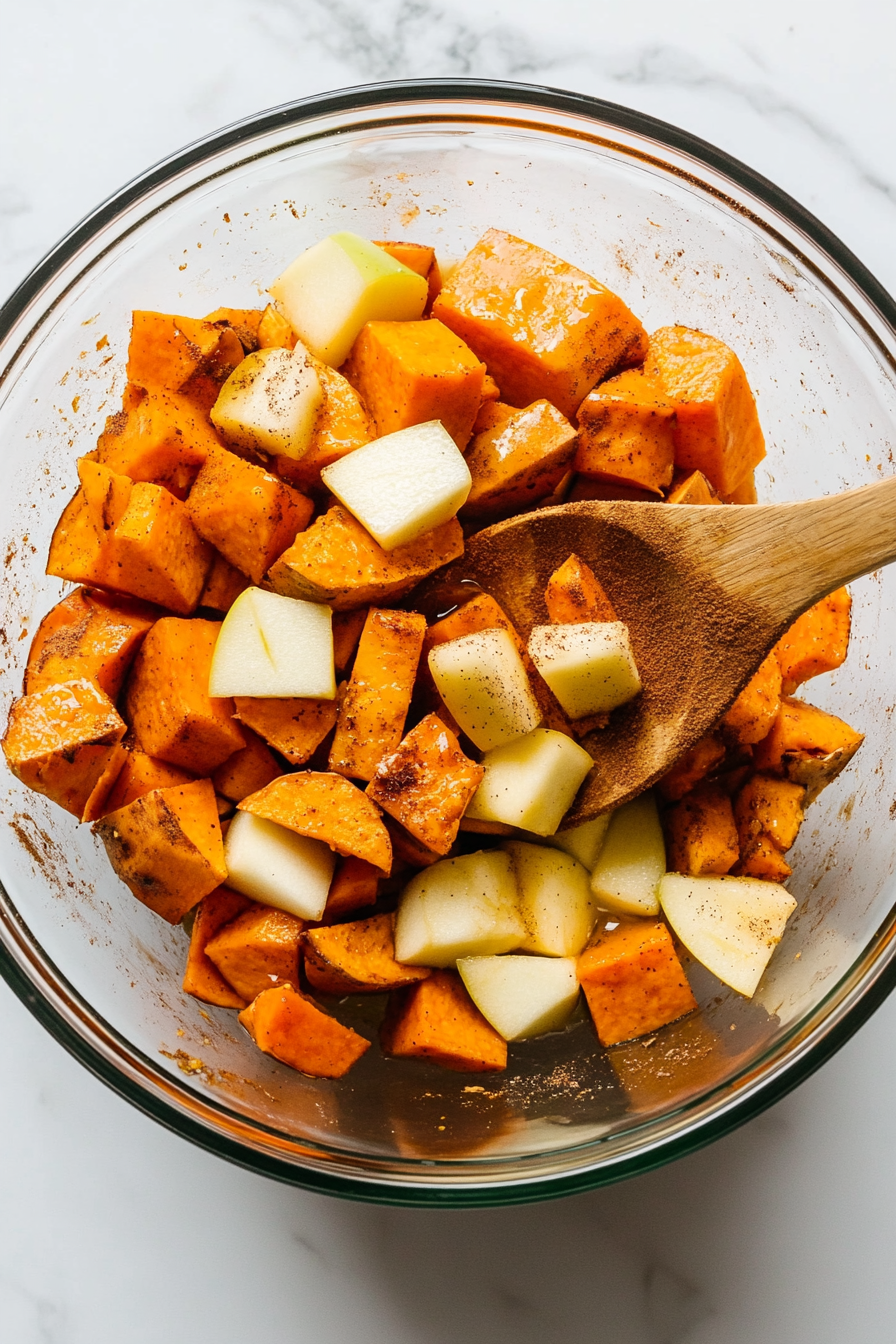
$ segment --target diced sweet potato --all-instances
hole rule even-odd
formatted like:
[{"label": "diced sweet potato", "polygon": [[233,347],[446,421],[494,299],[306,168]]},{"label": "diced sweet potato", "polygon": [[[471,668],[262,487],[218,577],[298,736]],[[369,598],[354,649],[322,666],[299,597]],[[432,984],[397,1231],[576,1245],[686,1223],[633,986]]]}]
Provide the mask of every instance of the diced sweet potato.
[{"label": "diced sweet potato", "polygon": [[130,396],[126,408],[107,418],[104,431],[91,458],[113,471],[134,481],[152,482],[165,487],[180,500],[185,499],[198,472],[209,453],[219,446],[219,440],[209,421],[196,406],[175,392],[133,390],[141,396]]},{"label": "diced sweet potato", "polygon": [[270,303],[263,311],[256,334],[257,338],[257,348],[282,348],[291,349],[295,348],[298,339],[288,320]]},{"label": "diced sweet potato", "polygon": [[461,819],[484,774],[484,769],[464,755],[455,736],[436,715],[432,714],[422,720],[402,741],[395,752],[381,760],[367,789],[368,795],[432,852],[441,855],[447,854],[455,841]]},{"label": "diced sweet potato", "polygon": [[79,588],[58,603],[42,620],[31,644],[25,673],[24,688],[27,695],[56,684],[83,679],[91,681],[113,701],[117,698],[128,669],[158,613],[141,603],[111,598],[105,594]]},{"label": "diced sweet potato", "polygon": [[226,614],[238,596],[249,586],[249,579],[219,553],[215,550],[213,560],[197,605]]},{"label": "diced sweet potato", "polygon": [[733,870],[733,875],[752,877],[762,880],[783,883],[792,875],[792,870],[785,860],[781,852],[767,834],[759,833],[751,838],[745,845],[741,859]]},{"label": "diced sweet potato", "polygon": [[452,519],[411,543],[386,553],[342,505],[334,505],[305,531],[272,567],[268,576],[274,591],[287,596],[318,602],[329,602],[336,611],[401,597],[422,579],[463,554],[463,534],[457,519]]},{"label": "diced sweet potato", "polygon": [[282,478],[301,490],[319,491],[323,488],[320,475],[322,469],[370,441],[374,436],[373,424],[358,394],[343,375],[309,356],[308,360],[318,376],[325,399],[319,411],[310,445],[300,459],[296,460],[280,455],[275,456],[274,468]]},{"label": "diced sweet potato", "polygon": [[667,503],[703,506],[717,505],[722,502],[715,491],[701,471],[695,471],[678,473],[673,477],[672,488],[666,498]]},{"label": "diced sweet potato", "polygon": [[503,400],[522,407],[546,398],[570,420],[593,385],[616,368],[639,362],[647,345],[644,330],[619,297],[590,276],[539,247],[496,229],[490,229],[456,268],[433,305],[433,314],[466,342],[487,367],[501,388]]},{"label": "diced sweet potato", "polygon": [[82,820],[91,820],[98,816],[127,754],[121,743],[127,728],[109,697],[92,682],[82,678],[36,691],[13,703],[2,745],[7,764],[14,775],[28,787],[44,795]]},{"label": "diced sweet potato", "polygon": [[364,920],[306,930],[303,939],[305,972],[310,986],[319,992],[340,995],[391,991],[428,978],[429,968],[403,965],[394,959],[394,914],[383,913]]},{"label": "diced sweet potato", "polygon": [[376,245],[381,248],[391,256],[427,280],[428,286],[428,294],[425,314],[429,311],[442,286],[442,279],[434,248],[420,244],[398,241],[376,241]]},{"label": "diced sweet potato", "polygon": [[244,353],[248,354],[259,348],[258,335],[259,327],[265,311],[258,309],[238,309],[227,307],[219,307],[203,319],[213,324],[223,324],[231,328],[240,340]]},{"label": "diced sweet potato", "polygon": [[659,379],[666,397],[675,407],[675,462],[679,468],[700,470],[722,496],[729,496],[765,456],[765,446],[754,400],[742,366],[733,350],[715,337],[679,325],[660,329],[651,335],[646,369]]},{"label": "diced sweet potato", "polygon": [[282,774],[281,766],[262,738],[243,725],[241,730],[245,740],[245,746],[239,749],[214,771],[212,779],[216,792],[233,802],[237,802],[262,788]]},{"label": "diced sweet potato", "polygon": [[299,949],[304,921],[284,911],[263,905],[251,904],[249,908],[225,925],[206,943],[205,952],[225,980],[243,1000],[250,1002],[261,992],[278,983],[298,984]]},{"label": "diced sweet potato", "polygon": [[573,624],[595,622],[616,622],[618,617],[607,595],[591,569],[579,556],[573,553],[549,578],[545,591],[545,600],[549,621],[554,624]]},{"label": "diced sweet potato", "polygon": [[339,860],[328,893],[326,906],[322,918],[322,923],[329,924],[346,914],[376,903],[378,894],[381,871],[366,861],[350,856]]},{"label": "diced sweet potato", "polygon": [[394,859],[415,868],[427,867],[438,861],[443,856],[430,849],[405,829],[400,823],[387,813],[383,819],[391,840]]},{"label": "diced sweet potato", "polygon": [[609,1046],[652,1032],[694,1010],[697,1006],[668,929],[662,921],[622,919],[616,928],[603,934],[597,944],[586,949],[579,959],[577,970],[600,1043]]},{"label": "diced sweet potato", "polygon": [[365,859],[387,875],[391,868],[391,841],[376,806],[356,786],[340,775],[320,772],[303,772],[283,776],[239,804],[239,809],[279,824],[302,835],[321,840],[337,853]]},{"label": "diced sweet potato", "polygon": [[841,666],[847,655],[851,623],[851,599],[848,588],[843,587],[835,591],[800,616],[775,646],[774,655],[780,667],[783,681],[783,694],[792,695],[796,688],[816,675],[832,671]]},{"label": "diced sweet potato", "polygon": [[365,780],[372,779],[379,763],[398,748],[411,699],[426,628],[425,618],[417,613],[385,610],[373,607],[368,614],[360,640],[350,681],[339,701],[335,735],[329,758],[330,771]]},{"label": "diced sweet potato", "polygon": [[666,827],[669,844],[669,870],[687,875],[727,874],[738,860],[740,854],[737,829],[730,797],[717,785],[701,784],[679,801],[666,816]]},{"label": "diced sweet potato", "polygon": [[269,698],[235,697],[235,714],[239,722],[255,732],[292,764],[304,765],[336,724],[337,701],[296,698]]},{"label": "diced sweet potato", "polygon": [[585,398],[578,410],[579,437],[574,466],[577,473],[630,485],[659,494],[673,481],[675,411],[656,381],[640,370],[632,369],[602,383]]},{"label": "diced sweet potato", "polygon": [[209,454],[191,490],[187,505],[195,530],[235,567],[258,584],[274,560],[286,550],[308,523],[314,510],[312,501],[255,464],[244,461],[232,453],[219,449]]},{"label": "diced sweet potato", "polygon": [[722,728],[726,736],[743,746],[759,742],[769,731],[777,716],[781,703],[782,683],[780,667],[773,652],[763,662],[757,671],[722,719]]},{"label": "diced sweet potato", "polygon": [[366,405],[378,436],[433,420],[439,420],[461,450],[466,447],[479,409],[485,367],[464,342],[439,321],[430,319],[419,321],[373,321],[366,324],[356,339],[343,371]]},{"label": "diced sweet potato", "polygon": [[64,510],[52,537],[46,573],[75,582],[100,586],[188,615],[196,608],[211,561],[211,547],[196,534],[184,504],[161,486],[143,482],[134,483],[99,464],[82,458],[78,465],[81,487]]},{"label": "diced sweet potato", "polygon": [[755,478],[755,470],[750,470],[743,478],[734,490],[722,496],[722,502],[726,504],[741,505],[752,505],[758,503],[758,496]]},{"label": "diced sweet potato", "polygon": [[126,696],[126,713],[143,748],[153,756],[201,775],[209,774],[246,744],[244,736],[233,717],[234,705],[230,698],[211,698],[208,693],[210,667],[220,625],[214,621],[165,618],[157,622],[144,641],[130,675]]},{"label": "diced sweet potato", "polygon": [[337,677],[345,672],[355,653],[368,613],[368,608],[361,608],[357,610],[335,613],[332,620],[334,666]]},{"label": "diced sweet potato", "polygon": [[227,325],[208,321],[146,311],[134,311],[127,363],[127,380],[142,387],[182,393],[204,410],[211,408],[223,383],[244,357],[244,350],[236,333]]},{"label": "diced sweet potato", "polygon": [[806,791],[803,787],[784,779],[758,773],[749,778],[735,799],[734,812],[742,855],[748,856],[752,844],[758,836],[765,835],[781,853],[785,853],[794,843],[803,820]]},{"label": "diced sweet potato", "polygon": [[473,479],[469,495],[461,511],[465,518],[486,518],[532,506],[551,494],[568,471],[576,446],[576,430],[562,414],[546,400],[539,400],[524,409],[516,410],[496,402],[478,416],[478,427],[465,458]]},{"label": "diced sweet potato", "polygon": [[440,970],[413,986],[392,994],[380,1034],[383,1051],[391,1056],[423,1058],[456,1072],[498,1072],[507,1067],[507,1044],[477,1009],[456,972]]},{"label": "diced sweet potato", "polygon": [[[754,749],[754,762],[757,770],[782,775],[807,787],[806,806],[844,768],[863,742],[864,736],[856,732],[840,719],[798,699],[785,697],[770,732]],[[815,774],[811,785],[807,778],[800,776],[800,770],[814,762],[824,761],[824,772]]]},{"label": "diced sweet potato", "polygon": [[105,801],[101,815],[120,809],[151,791],[191,782],[196,777],[189,772],[152,757],[137,747],[128,747],[124,759],[113,786]]},{"label": "diced sweet potato", "polygon": [[254,905],[248,898],[223,886],[217,888],[202,899],[196,907],[182,987],[185,992],[205,1002],[216,1006],[243,1009],[248,1001],[235,991],[205,952],[206,945],[228,924]]},{"label": "diced sweet potato", "polygon": [[678,801],[697,784],[720,765],[725,757],[725,745],[716,734],[710,733],[702,738],[692,747],[680,757],[658,784],[659,791],[668,801]]},{"label": "diced sweet potato", "polygon": [[323,1011],[310,999],[289,985],[278,985],[265,990],[240,1014],[239,1020],[251,1036],[258,1048],[285,1064],[312,1077],[338,1078],[344,1075],[369,1047],[370,1042]]},{"label": "diced sweet potato", "polygon": [[171,924],[177,924],[196,903],[226,880],[227,875],[221,829],[212,781],[203,779],[191,783],[152,791],[97,821],[93,828],[104,844],[113,869],[140,901]]}]

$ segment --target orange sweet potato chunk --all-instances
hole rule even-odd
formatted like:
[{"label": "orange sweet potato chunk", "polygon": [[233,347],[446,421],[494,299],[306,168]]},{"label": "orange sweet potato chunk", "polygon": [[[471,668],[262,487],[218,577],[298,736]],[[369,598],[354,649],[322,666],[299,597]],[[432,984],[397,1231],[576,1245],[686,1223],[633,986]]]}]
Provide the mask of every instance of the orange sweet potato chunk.
[{"label": "orange sweet potato chunk", "polygon": [[246,745],[239,749],[214,771],[212,779],[217,793],[233,802],[237,802],[262,788],[282,774],[281,766],[262,738],[243,725],[241,729]]},{"label": "orange sweet potato chunk", "polygon": [[332,624],[334,661],[334,666],[337,676],[343,674],[352,660],[365,624],[368,612],[367,607],[351,611],[334,613]]},{"label": "orange sweet potato chunk", "polygon": [[345,375],[357,391],[373,419],[377,437],[432,420],[440,420],[461,451],[467,446],[480,405],[485,367],[464,342],[439,321],[431,319],[419,321],[369,321],[358,335],[344,367]]},{"label": "orange sweet potato chunk", "polygon": [[579,556],[573,553],[549,578],[545,591],[545,600],[549,621],[553,624],[573,624],[599,622],[615,622],[618,618],[610,600],[591,569]]},{"label": "orange sweet potato chunk", "polygon": [[291,349],[295,348],[298,339],[287,319],[280,314],[274,306],[270,304],[263,310],[256,333],[257,348],[282,348]]},{"label": "orange sweet potato chunk", "polygon": [[299,950],[304,921],[286,912],[265,905],[254,904],[225,925],[205,944],[205,953],[225,980],[243,1000],[250,1002],[261,992],[278,983],[296,984],[298,980]]},{"label": "orange sweet potato chunk", "polygon": [[614,930],[604,933],[597,944],[586,949],[579,958],[577,970],[600,1043],[607,1047],[652,1032],[694,1010],[697,1006],[668,929],[662,921],[623,919]]},{"label": "orange sweet potato chunk", "polygon": [[338,704],[336,730],[329,757],[329,770],[364,780],[371,780],[381,760],[396,750],[400,742],[412,695],[426,628],[425,618],[417,613],[386,610],[374,607],[368,613],[360,640],[350,680]]},{"label": "orange sweet potato chunk", "polygon": [[478,592],[467,601],[427,629],[424,640],[420,666],[422,672],[427,667],[429,652],[439,645],[470,634],[492,628],[503,629],[509,634],[521,655],[525,652],[525,647],[517,631],[499,604],[488,593]]},{"label": "orange sweet potato chunk", "polygon": [[208,696],[210,666],[220,625],[214,621],[165,618],[157,622],[143,644],[133,667],[126,692],[126,714],[143,748],[151,755],[199,775],[208,775],[246,744],[245,739],[234,718],[233,700]]},{"label": "orange sweet potato chunk", "polygon": [[102,815],[115,811],[151,791],[191,782],[196,777],[189,772],[152,757],[137,747],[128,746],[123,763],[113,786],[104,803]]},{"label": "orange sweet potato chunk", "polygon": [[336,724],[337,701],[296,698],[271,698],[235,697],[235,714],[239,722],[255,732],[292,764],[304,765]]},{"label": "orange sweet potato chunk", "polygon": [[403,597],[416,583],[463,554],[463,534],[457,519],[451,519],[410,544],[385,552],[343,506],[335,505],[305,530],[271,568],[268,577],[274,591],[286,596],[330,604],[337,611]]},{"label": "orange sweet potato chunk", "polygon": [[378,894],[381,871],[366,861],[351,856],[339,859],[328,893],[326,906],[322,918],[322,924],[329,924],[346,914],[376,903]]},{"label": "orange sweet potato chunk", "polygon": [[792,870],[784,858],[780,850],[768,835],[760,831],[744,842],[740,861],[732,871],[733,875],[752,877],[768,881],[783,883],[792,875]]},{"label": "orange sweet potato chunk", "polygon": [[717,505],[722,502],[715,491],[701,471],[695,470],[690,472],[678,473],[673,477],[672,488],[666,498],[667,503],[703,506]]},{"label": "orange sweet potato chunk", "polygon": [[205,317],[204,321],[216,324],[222,324],[233,329],[240,341],[244,352],[248,354],[259,348],[258,332],[265,310],[257,309],[236,309],[229,307],[220,307]]},{"label": "orange sweet potato chunk", "polygon": [[774,653],[781,670],[784,695],[792,695],[796,688],[816,675],[832,671],[841,666],[847,656],[851,624],[851,599],[848,588],[842,587],[826,597],[799,617],[775,646]]},{"label": "orange sweet potato chunk", "polygon": [[205,411],[211,408],[223,383],[244,357],[244,350],[237,334],[226,324],[148,311],[134,311],[127,363],[127,380],[142,387],[182,393]]},{"label": "orange sweet potato chunk", "polygon": [[794,843],[804,818],[805,788],[790,781],[761,773],[757,773],[750,777],[738,793],[733,806],[742,854],[747,856],[752,845],[761,834],[767,837],[781,853],[785,853]]},{"label": "orange sweet potato chunk", "polygon": [[428,968],[403,965],[394,959],[394,913],[383,913],[364,920],[306,930],[303,941],[305,972],[310,986],[319,992],[339,995],[390,991],[426,979],[430,974]]},{"label": "orange sweet potato chunk", "polygon": [[249,579],[219,553],[216,551],[197,605],[226,614],[238,596],[249,586]]},{"label": "orange sweet potato chunk", "polygon": [[663,797],[670,801],[676,801],[682,798],[697,784],[720,765],[726,756],[725,745],[715,733],[710,733],[702,738],[680,757],[658,784],[658,788]]},{"label": "orange sweet potato chunk", "polygon": [[298,834],[321,840],[337,853],[362,858],[387,875],[391,868],[391,842],[378,810],[359,788],[340,775],[321,772],[302,772],[283,776],[239,804],[240,809],[284,826]]},{"label": "orange sweet potato chunk", "polygon": [[43,794],[81,820],[91,820],[99,814],[127,754],[121,743],[127,728],[109,697],[92,682],[82,678],[36,691],[13,702],[2,744],[7,764],[14,775],[29,788]]},{"label": "orange sweet potato chunk", "polygon": [[287,1065],[310,1076],[336,1078],[343,1076],[370,1046],[369,1041],[324,1012],[290,985],[280,985],[264,990],[240,1015],[239,1020],[252,1037],[259,1049]]},{"label": "orange sweet potato chunk", "polygon": [[660,329],[651,335],[646,367],[658,379],[667,398],[675,407],[675,460],[677,467],[701,471],[721,496],[729,496],[765,456],[765,445],[753,397],[742,366],[735,352],[717,338],[685,327],[675,326]]},{"label": "orange sweet potato chunk", "polygon": [[392,994],[380,1034],[383,1053],[398,1057],[423,1058],[450,1070],[460,1072],[499,1072],[507,1067],[507,1044],[477,1009],[456,972],[434,971],[429,977],[406,989]]},{"label": "orange sweet potato chunk", "polygon": [[585,398],[578,410],[579,437],[574,466],[576,471],[585,475],[636,487],[659,494],[672,483],[675,455],[675,410],[656,381],[640,370],[632,369],[602,383]]},{"label": "orange sweet potato chunk", "polygon": [[669,856],[669,870],[687,875],[727,874],[738,860],[740,854],[738,834],[731,799],[718,785],[704,784],[698,786],[674,806],[666,816]]},{"label": "orange sweet potato chunk", "polygon": [[85,679],[93,682],[112,700],[116,699],[132,661],[158,613],[141,603],[111,598],[106,594],[79,588],[58,603],[42,620],[31,644],[25,673],[24,688],[27,694],[64,682]]},{"label": "orange sweet potato chunk", "polygon": [[104,431],[91,458],[113,471],[134,481],[152,482],[163,486],[179,499],[185,499],[198,472],[209,453],[219,446],[217,435],[206,417],[189,401],[178,394],[157,389],[149,392],[134,388],[123,409],[107,418]]},{"label": "orange sweet potato chunk", "polygon": [[398,261],[427,280],[428,286],[427,304],[424,311],[427,315],[442,286],[442,278],[434,248],[426,245],[408,242],[407,241],[376,241],[376,245]]},{"label": "orange sweet potato chunk", "polygon": [[254,902],[222,885],[208,894],[196,906],[182,987],[185,992],[205,1002],[216,1006],[243,1009],[248,1001],[234,990],[205,952],[207,944],[228,924],[253,906]]},{"label": "orange sweet potato chunk", "polygon": [[455,735],[434,713],[424,718],[402,741],[395,752],[380,760],[366,793],[434,854],[446,855],[456,839],[461,819],[484,775],[484,769],[463,754]]},{"label": "orange sweet potato chunk", "polygon": [[554,491],[567,472],[576,450],[577,431],[562,414],[546,400],[539,400],[524,409],[516,409],[492,402],[488,411],[480,413],[477,422],[478,427],[465,457],[474,482],[461,512],[465,518],[485,518],[509,511],[518,511],[539,502]]},{"label": "orange sweet potato chunk", "polygon": [[210,780],[204,779],[187,784],[152,791],[97,821],[93,828],[104,844],[113,869],[141,902],[172,924],[178,923],[192,907],[227,879],[223,841],[214,790]]},{"label": "orange sweet potato chunk", "polygon": [[757,671],[722,719],[722,728],[726,736],[743,745],[751,745],[760,741],[770,730],[780,709],[782,688],[781,670],[773,652],[763,662]]},{"label": "orange sweet potato chunk", "polygon": [[758,501],[758,495],[755,477],[755,470],[751,469],[732,491],[722,496],[722,502],[726,504],[741,505],[755,505]]},{"label": "orange sweet potato chunk", "polygon": [[826,758],[838,752],[842,757],[844,766],[865,739],[842,720],[801,700],[786,697],[781,700],[780,710],[768,734],[754,749],[754,762],[758,770],[787,775],[792,760],[805,757]]},{"label": "orange sweet potato chunk", "polygon": [[374,435],[372,422],[359,395],[344,376],[308,355],[308,361],[318,375],[324,397],[315,425],[310,445],[300,459],[296,460],[280,455],[275,456],[273,466],[279,476],[301,490],[320,492],[323,488],[320,473],[323,468],[371,441]]},{"label": "orange sweet potato chunk", "polygon": [[640,362],[647,345],[642,326],[618,296],[590,276],[548,252],[498,229],[490,229],[455,269],[433,305],[432,314],[456,333],[487,366],[507,402],[522,407],[544,397],[570,420],[591,388],[617,367]]}]

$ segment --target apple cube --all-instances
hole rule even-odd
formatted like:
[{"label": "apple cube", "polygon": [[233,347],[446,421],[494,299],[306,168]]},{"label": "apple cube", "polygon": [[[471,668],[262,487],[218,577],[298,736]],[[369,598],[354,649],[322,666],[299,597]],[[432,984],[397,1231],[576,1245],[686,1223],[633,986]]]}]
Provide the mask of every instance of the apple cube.
[{"label": "apple cube", "polygon": [[210,413],[211,419],[224,441],[252,451],[282,455],[295,460],[301,458],[310,446],[318,414],[324,402],[324,393],[317,373],[309,362],[305,351],[298,347],[293,350],[266,348],[251,352],[230,375],[224,384]]},{"label": "apple cube", "polygon": [[601,909],[629,915],[656,916],[659,912],[658,884],[666,869],[665,845],[654,796],[648,791],[612,813],[605,839],[591,877],[591,889]]},{"label": "apple cube", "polygon": [[566,831],[559,831],[545,842],[562,850],[576,859],[590,872],[595,866],[606,836],[612,813],[605,813]]},{"label": "apple cube", "polygon": [[692,877],[666,873],[659,885],[659,896],[663,911],[673,931],[691,954],[724,983],[747,998],[752,997],[774,950],[781,938],[787,921],[798,902],[781,884],[747,877],[713,876]]},{"label": "apple cube", "polygon": [[532,956],[471,956],[458,959],[457,968],[471,998],[486,1019],[505,1040],[514,1041],[540,1035],[565,1026],[578,1001],[579,991],[575,959]]},{"label": "apple cube", "polygon": [[299,835],[283,826],[246,812],[237,812],[228,828],[224,847],[228,886],[260,903],[278,908],[303,919],[319,920],[324,911],[335,864],[335,855],[328,845],[318,840]]},{"label": "apple cube", "polygon": [[536,729],[525,736],[488,751],[481,762],[485,770],[485,775],[465,814],[470,819],[513,825],[542,836],[553,836],[586,776],[593,766],[593,760],[586,751],[564,734],[551,729]]},{"label": "apple cube", "polygon": [[458,957],[506,952],[520,946],[527,934],[517,909],[518,893],[512,864],[508,854],[493,850],[437,862],[416,875],[404,890],[399,901],[395,929],[395,958],[402,963],[435,967],[452,967]]},{"label": "apple cube", "polygon": [[524,665],[511,635],[505,629],[491,628],[446,642],[431,649],[428,659],[429,668],[440,696],[455,721],[480,750],[489,751],[531,732],[541,721],[542,716]]},{"label": "apple cube", "polygon": [[641,684],[633,656],[627,627],[622,621],[535,626],[530,635],[528,651],[538,670],[569,717],[574,720],[612,710],[634,698],[641,691]]},{"label": "apple cube", "polygon": [[229,610],[219,630],[210,669],[209,694],[214,697],[241,696],[256,698],[300,698],[333,700],[336,693],[332,629],[332,611],[328,606],[282,596],[251,586],[240,594]]},{"label": "apple cube", "polygon": [[386,552],[410,544],[453,517],[466,499],[473,482],[464,457],[439,420],[434,420],[391,433],[355,450],[320,471],[323,483],[359,521]]},{"label": "apple cube", "polygon": [[587,943],[598,913],[597,901],[591,892],[588,870],[573,857],[556,849],[520,841],[510,841],[501,846],[511,857],[519,891],[519,912],[528,933],[521,950],[549,957],[577,957]]},{"label": "apple cube", "polygon": [[269,292],[295,332],[317,358],[335,368],[343,363],[365,323],[376,320],[417,320],[422,316],[428,295],[427,281],[368,240],[345,230],[329,236],[300,254],[270,287]]}]

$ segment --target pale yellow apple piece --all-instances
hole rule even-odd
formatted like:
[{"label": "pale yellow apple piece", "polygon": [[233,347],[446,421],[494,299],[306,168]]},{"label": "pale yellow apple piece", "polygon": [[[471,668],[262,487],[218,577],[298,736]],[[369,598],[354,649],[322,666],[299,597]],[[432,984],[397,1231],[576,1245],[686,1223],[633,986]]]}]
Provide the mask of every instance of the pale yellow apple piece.
[{"label": "pale yellow apple piece", "polygon": [[214,697],[245,696],[256,698],[283,698],[334,699],[336,694],[331,609],[326,605],[285,597],[252,586],[241,593],[229,610],[219,630],[210,669],[209,694]]},{"label": "pale yellow apple piece", "polygon": [[299,835],[285,827],[239,810],[231,820],[225,839],[225,861],[228,872],[226,885],[258,902],[278,908],[303,919],[319,920],[324,911],[335,864],[335,854],[324,842]]},{"label": "pale yellow apple piece", "polygon": [[634,698],[642,688],[631,647],[627,625],[620,621],[535,626],[530,635],[528,651],[538,670],[569,717],[574,720],[612,710]]},{"label": "pale yellow apple piece", "polygon": [[440,696],[460,727],[480,750],[488,751],[530,732],[541,722],[541,713],[524,666],[513,640],[506,630],[494,628],[463,636],[437,646],[429,652],[428,664]]},{"label": "pale yellow apple piece", "polygon": [[537,729],[525,735],[485,753],[482,762],[486,773],[465,814],[473,820],[499,822],[519,827],[541,836],[553,836],[594,762],[589,754],[564,734],[551,729]]},{"label": "pale yellow apple piece", "polygon": [[605,839],[591,875],[591,889],[601,909],[628,915],[655,916],[659,913],[658,884],[666,869],[665,845],[654,796],[648,791],[612,813]]},{"label": "pale yellow apple piece", "polygon": [[395,931],[395,955],[397,960],[406,964],[442,967],[453,966],[458,956],[485,955],[509,951],[520,946],[526,934],[517,906],[517,886],[510,857],[497,849],[437,862],[416,875],[402,892],[397,911]]},{"label": "pale yellow apple piece", "polygon": [[210,413],[212,421],[225,442],[253,451],[281,455],[294,459],[300,459],[310,446],[317,418],[325,397],[318,375],[301,347],[291,350],[276,348],[261,349],[247,355],[226,380]]},{"label": "pale yellow apple piece", "polygon": [[522,1040],[564,1027],[577,1003],[579,992],[575,959],[533,956],[471,956],[458,959],[457,968],[471,998],[483,1015],[506,1041]]}]

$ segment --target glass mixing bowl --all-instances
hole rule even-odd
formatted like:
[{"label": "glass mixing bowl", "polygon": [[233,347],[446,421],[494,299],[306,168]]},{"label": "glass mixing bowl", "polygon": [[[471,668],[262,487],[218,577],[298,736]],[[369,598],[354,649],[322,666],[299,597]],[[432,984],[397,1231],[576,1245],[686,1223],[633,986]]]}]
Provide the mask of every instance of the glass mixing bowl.
[{"label": "glass mixing bowl", "polygon": [[[489,225],[507,229],[573,261],[618,291],[649,329],[673,322],[708,329],[737,349],[756,393],[770,451],[758,474],[760,499],[796,500],[870,482],[890,470],[896,427],[893,301],[844,247],[798,205],[747,168],[683,132],[620,107],[547,89],[485,82],[430,81],[359,88],[266,112],[190,147],[128,186],[72,232],[20,287],[0,317],[0,430],[5,458],[2,499],[2,691],[5,707],[19,691],[29,637],[62,588],[42,572],[52,527],[76,483],[75,457],[90,449],[122,390],[130,311],[136,307],[201,315],[221,304],[258,307],[265,285],[302,249],[334,229],[433,243],[443,261],[462,256]],[[653,1167],[717,1137],[781,1096],[841,1045],[888,993],[894,978],[896,787],[893,569],[856,583],[852,652],[842,672],[813,684],[808,696],[868,734],[858,758],[811,809],[794,852],[796,912],[753,1002],[746,1003],[694,965],[689,970],[702,1011],[646,1040],[603,1052],[584,1018],[565,1032],[513,1047],[506,1075],[457,1075],[415,1062],[384,1060],[375,1046],[343,1081],[307,1079],[255,1051],[227,1011],[204,1007],[179,991],[187,935],[151,915],[116,880],[89,829],[2,773],[0,971],[54,1036],[111,1087],[172,1130],[251,1169],[319,1191],[391,1203],[461,1205],[527,1201],[593,1186]],[[346,1002],[340,1011],[374,1036],[380,1001]]]}]

